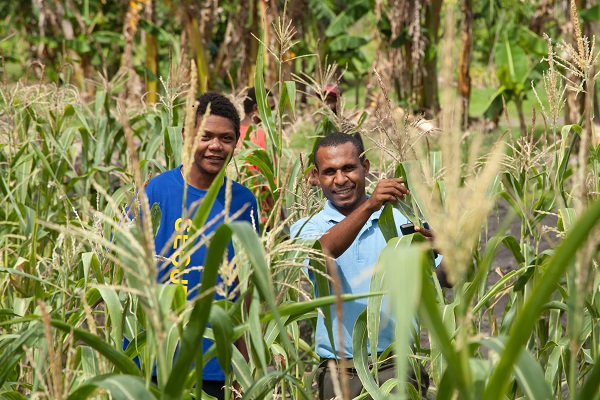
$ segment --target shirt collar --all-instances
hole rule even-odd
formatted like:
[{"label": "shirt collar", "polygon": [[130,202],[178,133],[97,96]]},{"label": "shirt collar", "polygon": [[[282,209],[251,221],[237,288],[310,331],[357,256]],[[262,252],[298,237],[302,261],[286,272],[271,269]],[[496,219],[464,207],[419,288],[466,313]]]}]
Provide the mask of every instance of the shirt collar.
[{"label": "shirt collar", "polygon": [[[346,216],[342,214],[339,210],[337,210],[329,200],[327,200],[323,209],[323,215],[327,221],[338,223],[343,220]],[[376,220],[378,220],[382,211],[383,207],[381,209],[373,213],[369,218],[369,222]],[[371,197],[368,194],[367,197]]]}]

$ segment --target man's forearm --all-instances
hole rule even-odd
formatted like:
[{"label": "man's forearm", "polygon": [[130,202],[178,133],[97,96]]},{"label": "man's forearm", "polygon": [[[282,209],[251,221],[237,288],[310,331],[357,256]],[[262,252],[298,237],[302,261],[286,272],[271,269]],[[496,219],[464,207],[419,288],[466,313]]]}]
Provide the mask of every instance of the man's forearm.
[{"label": "man's forearm", "polygon": [[356,238],[362,228],[371,216],[373,212],[369,202],[367,201],[349,215],[326,232],[319,240],[323,249],[327,255],[333,258],[337,258],[343,254],[350,246]]}]

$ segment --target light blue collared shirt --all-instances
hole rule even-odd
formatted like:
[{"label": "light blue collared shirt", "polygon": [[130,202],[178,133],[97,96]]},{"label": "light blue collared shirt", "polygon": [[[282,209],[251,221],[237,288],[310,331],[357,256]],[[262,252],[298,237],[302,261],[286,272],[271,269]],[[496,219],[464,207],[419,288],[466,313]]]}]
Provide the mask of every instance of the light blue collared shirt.
[{"label": "light blue collared shirt", "polygon": [[[340,274],[342,293],[347,294],[364,294],[369,292],[372,271],[382,250],[386,245],[386,241],[378,225],[382,209],[372,214],[348,249],[335,260]],[[299,236],[303,238],[316,240],[335,225],[345,218],[328,200],[323,209],[311,218],[303,218],[297,221],[291,228],[291,237]],[[343,303],[343,316],[344,358],[353,358],[352,349],[352,333],[356,320],[367,305],[368,298],[360,299]],[[381,309],[381,322],[378,343],[378,352],[382,352],[395,340],[393,319],[384,297],[384,302]],[[322,358],[339,358],[334,353],[327,332],[322,315],[319,313],[315,332],[316,352]],[[338,331],[338,317],[332,308],[334,339],[335,347],[339,352]],[[411,222],[394,207],[393,215],[400,234],[399,225]]]}]

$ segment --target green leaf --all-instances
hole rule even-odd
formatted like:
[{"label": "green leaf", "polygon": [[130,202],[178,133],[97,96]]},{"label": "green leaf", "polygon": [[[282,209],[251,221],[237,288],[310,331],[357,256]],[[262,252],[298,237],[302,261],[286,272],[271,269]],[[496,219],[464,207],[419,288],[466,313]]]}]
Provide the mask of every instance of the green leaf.
[{"label": "green leaf", "polygon": [[548,47],[546,41],[541,37],[526,27],[524,26],[519,26],[518,31],[518,38],[519,44],[526,52],[531,54],[535,54],[541,57],[548,55]]},{"label": "green leaf", "polygon": [[156,399],[156,398],[145,386],[144,380],[139,377],[126,375],[112,374],[106,374],[94,377],[85,382],[75,391],[68,397],[68,400],[86,400],[98,389],[103,389],[110,393],[110,398],[116,400]]},{"label": "green leaf", "polygon": [[12,373],[25,353],[25,348],[30,348],[39,340],[44,336],[39,324],[34,324],[23,330],[16,338],[1,337],[0,343],[4,349],[0,355],[0,364],[2,367],[0,370],[0,387],[3,387],[5,382]]},{"label": "green leaf", "polygon": [[344,36],[339,36],[332,40],[329,45],[329,50],[336,52],[347,52],[360,47],[368,43],[369,41],[368,37],[364,36],[360,36],[342,35]]},{"label": "green leaf", "polygon": [[28,399],[21,394],[21,393],[14,391],[7,391],[5,392],[0,392],[0,397],[5,400],[26,400]]},{"label": "green leaf", "polygon": [[289,104],[291,110],[293,115],[295,115],[296,90],[295,81],[285,81],[283,87],[279,107],[279,115],[283,115],[285,108],[286,104]]},{"label": "green leaf", "polygon": [[256,232],[248,222],[233,222],[228,225],[235,234],[244,248],[253,268],[253,272],[251,278],[263,301],[267,303],[269,309],[273,314],[280,330],[280,338],[288,351],[295,353],[294,349],[290,343],[275,301],[275,295],[272,290],[273,283],[269,267],[267,263],[262,244]]},{"label": "green leaf", "polygon": [[[551,390],[544,378],[543,370],[533,355],[527,349],[522,348],[514,365],[514,374],[519,385],[528,398],[532,400],[546,400],[554,398]],[[497,338],[485,339],[480,342],[500,354],[501,354],[505,348],[504,343],[507,337],[499,337]]]},{"label": "green leaf", "polygon": [[227,375],[229,373],[231,365],[233,341],[233,323],[228,313],[220,307],[216,306],[211,308],[209,320],[214,334],[215,342],[217,349],[217,358],[220,366]]},{"label": "green leaf", "polygon": [[571,230],[576,220],[576,214],[574,208],[560,208],[558,212],[559,216],[557,223],[558,229],[563,232],[567,232]]},{"label": "green leaf", "polygon": [[[335,303],[336,296],[319,296],[319,297],[308,301],[296,302],[290,302],[283,304],[278,307],[278,310],[280,317],[289,317],[293,319],[308,313],[320,307],[328,306]],[[352,301],[359,299],[381,296],[385,293],[382,291],[371,291],[368,293],[355,295],[347,294],[342,294],[341,297],[342,302]],[[266,311],[260,317],[260,321],[263,323],[271,321],[275,318],[272,312]]]},{"label": "green leaf", "polygon": [[[330,294],[330,283],[328,278],[329,276],[325,263],[318,259],[311,257],[309,262],[311,266],[317,273],[314,274],[317,294],[320,297],[328,297]],[[335,354],[335,345],[332,321],[332,311],[330,306],[321,307],[324,317],[324,322],[333,351]],[[314,243],[313,248],[318,251],[322,252],[322,247],[320,242],[317,239]]]},{"label": "green leaf", "polygon": [[499,361],[492,373],[484,394],[485,399],[500,399],[512,368],[522,348],[529,338],[539,314],[561,278],[574,259],[578,249],[587,242],[587,238],[600,219],[600,201],[596,201],[590,205],[564,240],[557,248],[555,253],[550,259],[547,269],[538,279],[527,299],[520,309],[516,319],[511,329],[511,334],[502,353]]},{"label": "green leaf", "polygon": [[439,343],[439,347],[447,363],[447,367],[445,371],[443,381],[447,375],[448,379],[444,384],[448,386],[446,390],[450,394],[455,388],[459,390],[459,397],[464,398],[470,398],[469,377],[469,372],[465,370],[466,363],[464,365],[459,350],[455,350],[455,346],[451,341],[450,336],[444,324],[443,318],[440,312],[439,306],[433,286],[430,282],[430,276],[427,268],[423,265],[422,270],[422,291],[421,302],[419,308],[419,314],[430,334],[431,338]]},{"label": "green leaf", "polygon": [[[202,200],[192,220],[192,224],[189,228],[189,236],[193,237],[198,230],[202,229],[209,215],[214,203],[223,184],[226,171],[224,166],[219,173],[214,179]],[[186,246],[191,248],[194,244],[194,241],[188,241],[190,244]],[[226,166],[230,158],[225,163]]]},{"label": "green leaf", "polygon": [[139,376],[140,372],[137,366],[133,361],[126,357],[122,351],[113,347],[97,336],[91,333],[58,320],[52,319],[51,324],[52,326],[64,332],[68,333],[73,332],[74,339],[82,341],[99,352],[103,356],[113,364],[117,369],[126,374]]},{"label": "green leaf", "polygon": [[[257,104],[261,119],[261,124],[265,130],[269,140],[268,142],[274,145],[279,142],[275,140],[276,136],[276,130],[273,122],[272,113],[268,102],[267,93],[265,88],[264,75],[265,68],[264,61],[264,55],[265,51],[263,43],[264,33],[261,28],[259,46],[257,54],[256,66],[254,79],[255,83],[255,89]],[[269,156],[273,157],[275,155],[269,152]],[[270,152],[271,146],[267,146]]]},{"label": "green leaf", "polygon": [[375,381],[369,370],[367,341],[368,337],[367,322],[367,308],[359,316],[355,323],[352,336],[352,345],[354,366],[363,386],[374,400],[382,399],[386,398],[383,393]]},{"label": "green leaf", "polygon": [[250,341],[254,348],[253,354],[257,357],[261,368],[266,371],[267,365],[266,349],[263,337],[262,328],[260,322],[260,298],[258,292],[254,292],[252,295],[252,301],[249,307],[249,314],[248,319],[249,323]]},{"label": "green leaf", "polygon": [[509,89],[514,89],[518,83],[523,82],[529,73],[530,61],[525,51],[517,44],[505,37],[504,40],[497,45],[496,50],[495,59],[498,70],[498,75],[501,85],[502,85]]},{"label": "green leaf", "polygon": [[107,324],[107,327],[110,327],[110,334],[113,341],[112,345],[120,349],[122,345],[123,336],[122,331],[123,309],[117,293],[114,288],[108,287],[100,286],[97,288],[104,302],[109,317],[110,325]]},{"label": "green leaf", "polygon": [[352,15],[348,14],[348,13],[344,11],[339,13],[328,26],[324,34],[328,37],[333,37],[337,36],[341,34],[345,34],[350,25],[352,25],[355,21]]},{"label": "green leaf", "polygon": [[259,149],[251,151],[253,152],[243,159],[254,166],[258,167],[262,176],[266,178],[270,189],[271,193],[276,193],[278,188],[275,179],[274,170],[275,170],[272,159],[265,150]]},{"label": "green leaf", "polygon": [[[396,364],[399,384],[402,388],[407,376],[407,364],[411,339],[411,332],[414,328],[416,312],[421,299],[421,289],[423,276],[421,272],[426,258],[424,252],[429,250],[423,247],[412,246],[408,247],[400,247],[388,244],[382,251],[378,261],[385,270],[390,290],[390,301],[395,318],[395,344]],[[401,238],[399,242],[407,241],[407,238]],[[401,398],[404,391],[400,391]],[[398,260],[403,260],[399,264]]]},{"label": "green leaf", "polygon": [[[443,352],[440,346],[440,342],[433,336],[430,341],[431,353],[431,367],[433,380],[438,384],[440,383],[447,366]],[[458,306],[454,303],[446,305],[439,304],[439,308],[443,325],[445,328],[446,332],[456,332],[455,308]]]},{"label": "green leaf", "polygon": [[[231,237],[231,230],[227,224],[222,224],[216,229],[208,247],[206,258],[202,275],[202,283],[187,325],[181,336],[180,349],[174,362],[173,368],[164,390],[164,399],[179,399],[183,390],[188,372],[197,356],[201,357],[202,346],[197,344],[202,343],[202,338],[207,325],[213,301],[212,291],[217,281],[218,270]],[[198,383],[202,380],[202,363],[197,363],[196,371],[198,376]],[[218,179],[218,176],[209,189],[207,197]],[[201,392],[201,385],[197,386],[197,391]],[[193,223],[197,222],[195,215]],[[223,168],[219,175],[223,175]],[[202,393],[197,393],[200,398]],[[204,205],[205,200],[200,206]]]},{"label": "green leaf", "polygon": [[442,169],[443,165],[442,160],[442,152],[440,151],[431,151],[429,154],[430,163],[432,176],[435,178],[441,176]]},{"label": "green leaf", "polygon": [[378,224],[386,241],[399,236],[396,224],[394,219],[393,212],[393,207],[391,203],[386,203],[382,211],[379,219]]},{"label": "green leaf", "polygon": [[600,360],[596,359],[591,371],[586,377],[586,379],[578,395],[579,400],[596,399],[600,398]]},{"label": "green leaf", "polygon": [[101,374],[100,367],[96,353],[91,347],[83,345],[85,346],[78,346],[76,352],[76,358],[78,366],[84,374],[84,376],[96,376]]},{"label": "green leaf", "polygon": [[583,22],[600,21],[600,4],[598,4],[591,6],[592,7],[580,11],[579,14],[580,17]]},{"label": "green leaf", "polygon": [[89,270],[91,269],[99,284],[104,284],[104,275],[101,270],[99,261],[97,255],[93,252],[84,252],[81,256],[84,272],[84,278],[87,283],[89,275]]}]

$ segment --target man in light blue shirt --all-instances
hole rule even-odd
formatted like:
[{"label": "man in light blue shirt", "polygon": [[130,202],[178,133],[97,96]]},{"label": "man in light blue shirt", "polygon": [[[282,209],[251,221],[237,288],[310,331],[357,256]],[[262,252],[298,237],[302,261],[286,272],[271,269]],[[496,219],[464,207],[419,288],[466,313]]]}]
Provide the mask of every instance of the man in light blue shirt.
[{"label": "man in light blue shirt", "polygon": [[[352,135],[339,132],[328,134],[314,149],[315,167],[312,172],[327,199],[324,209],[309,219],[305,218],[298,221],[291,228],[291,236],[319,240],[325,253],[336,262],[342,294],[364,294],[369,292],[371,272],[386,241],[377,223],[385,202],[395,202],[409,193],[401,178],[381,179],[370,196],[366,195],[366,176],[370,167],[369,160],[365,158],[363,144]],[[367,304],[367,298],[343,303],[343,346],[338,342],[338,317],[334,314],[333,325],[335,352],[331,345],[322,315],[319,314],[315,333],[316,351],[323,361],[317,374],[320,400],[333,397],[333,386],[326,363],[328,359],[353,358],[352,333],[355,322]],[[384,351],[394,340],[394,324],[384,315],[379,333],[378,352]],[[351,398],[357,396],[362,388],[356,375],[351,386]],[[399,225],[409,222],[405,216],[394,210],[395,222]],[[379,374],[380,384],[396,375],[392,368],[383,375]],[[428,238],[432,237],[431,232],[420,227],[414,229]],[[356,372],[349,370],[350,376]],[[343,353],[338,353],[343,347]]]}]

